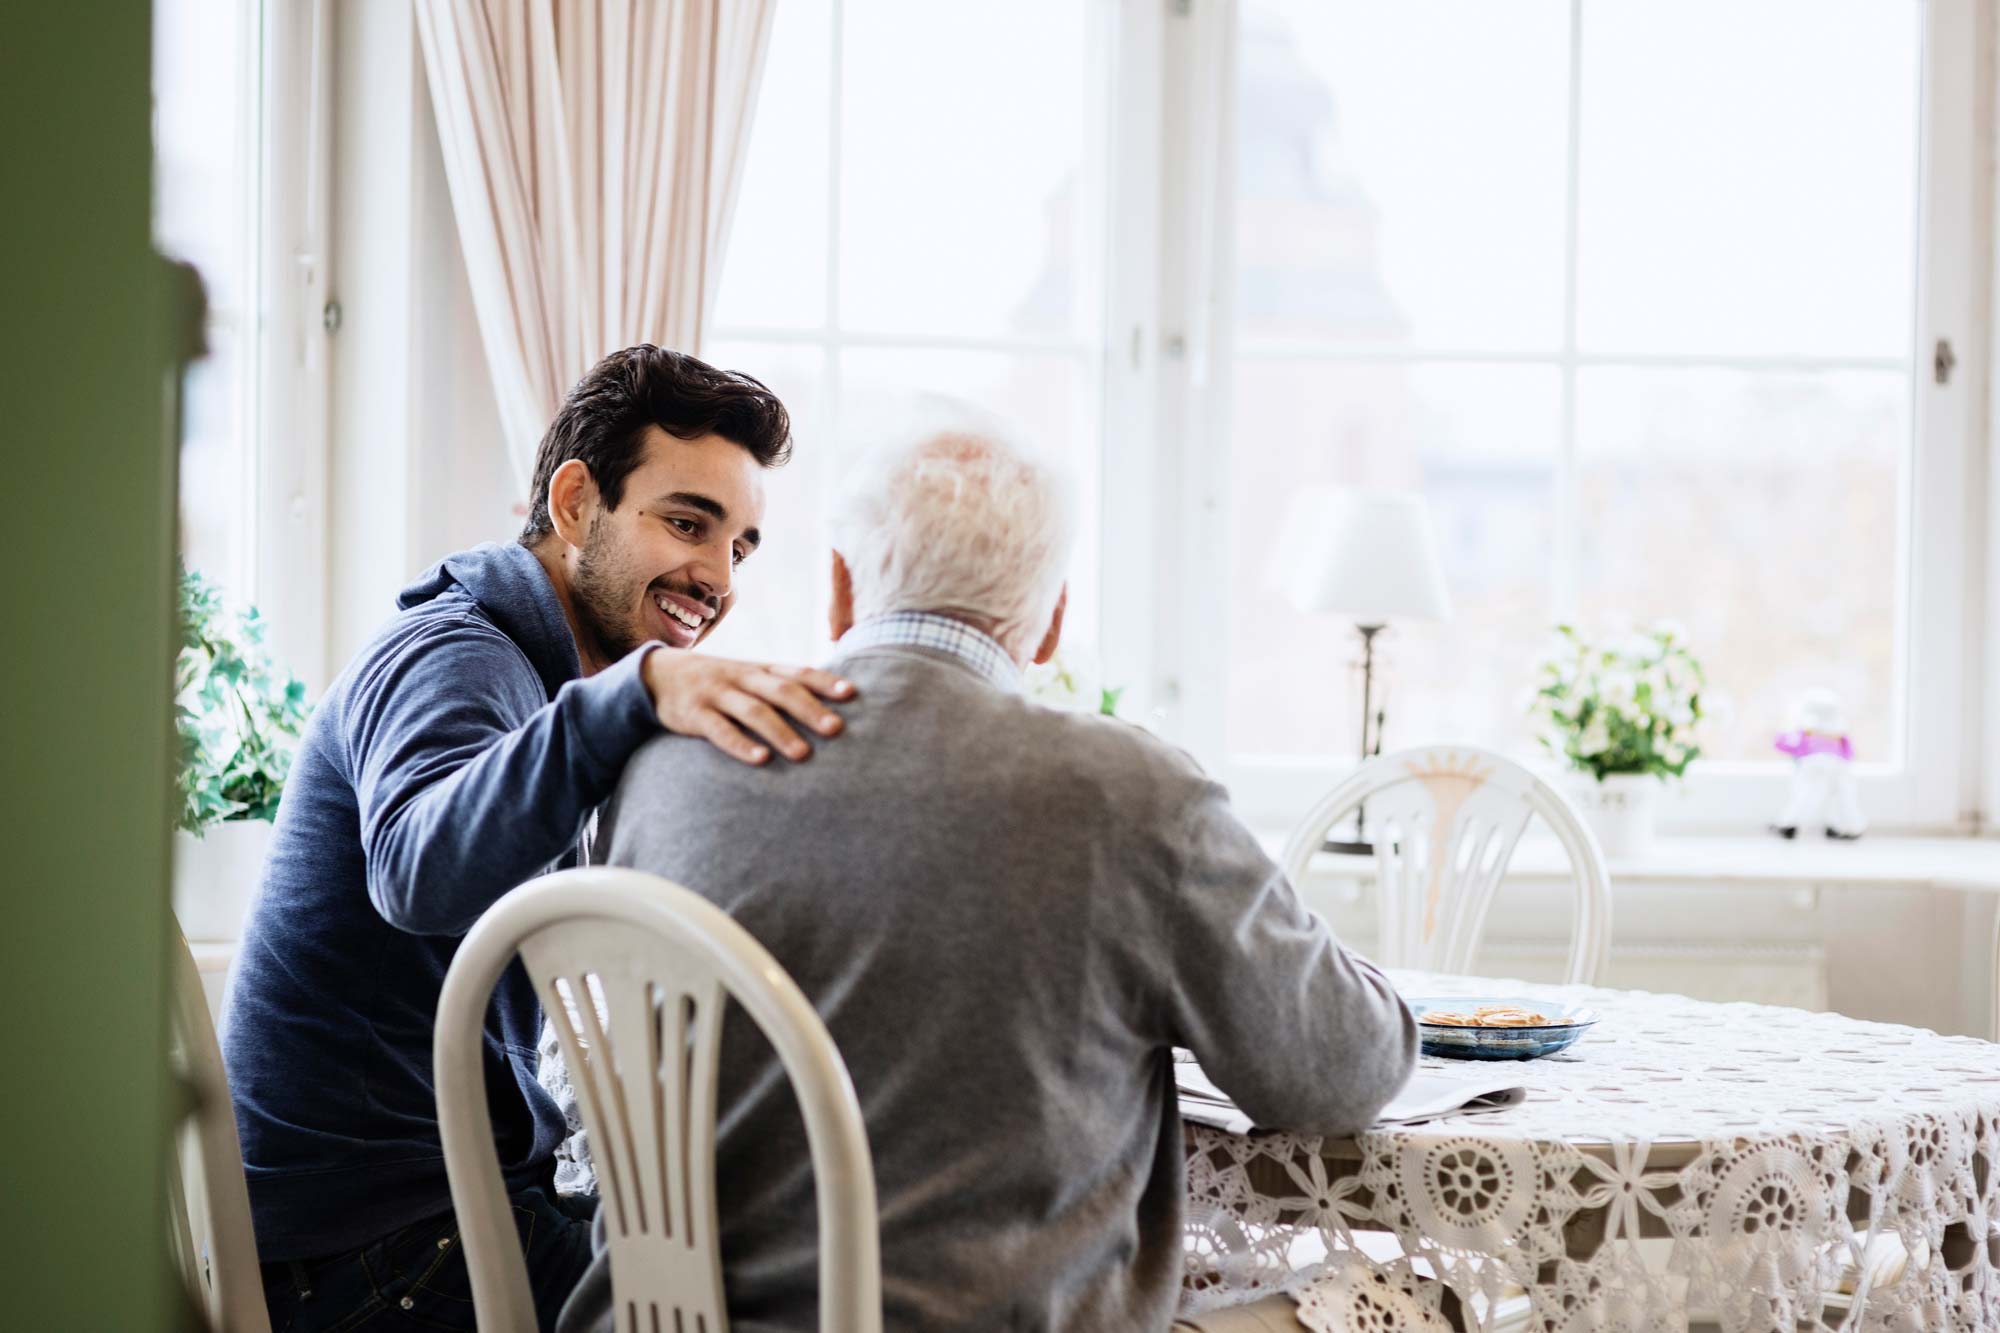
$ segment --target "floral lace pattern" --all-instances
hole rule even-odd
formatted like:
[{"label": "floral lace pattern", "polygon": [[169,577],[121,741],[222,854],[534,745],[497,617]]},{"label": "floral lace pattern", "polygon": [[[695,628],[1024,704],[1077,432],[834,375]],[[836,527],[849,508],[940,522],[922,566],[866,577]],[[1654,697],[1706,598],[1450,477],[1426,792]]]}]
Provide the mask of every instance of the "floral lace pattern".
[{"label": "floral lace pattern", "polygon": [[1734,1333],[1826,1327],[1859,1330],[2000,1329],[2000,1045],[1913,1029],[1768,1006],[1705,1003],[1674,996],[1397,972],[1398,987],[1410,994],[1510,994],[1590,1003],[1602,1019],[1570,1052],[1517,1066],[1529,1097],[1518,1106],[1336,1141],[1282,1133],[1241,1136],[1189,1125],[1190,1217],[1182,1307],[1198,1312],[1291,1289],[1305,1324],[1324,1333],[1410,1331],[1494,1327],[1502,1310],[1547,1333],[1685,1329],[1691,1313]]},{"label": "floral lace pattern", "polygon": [[538,1045],[537,1080],[553,1099],[564,1117],[566,1136],[556,1151],[555,1188],[560,1195],[590,1195],[598,1191],[589,1148],[587,1131],[583,1123],[577,1097],[570,1083],[567,1066],[553,1025],[545,1021]]}]

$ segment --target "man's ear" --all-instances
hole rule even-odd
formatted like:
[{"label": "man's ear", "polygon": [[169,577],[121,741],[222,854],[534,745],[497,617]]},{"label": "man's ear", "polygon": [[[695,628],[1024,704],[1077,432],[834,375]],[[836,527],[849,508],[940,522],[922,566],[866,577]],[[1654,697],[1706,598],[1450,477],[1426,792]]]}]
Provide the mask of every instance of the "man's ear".
[{"label": "man's ear", "polygon": [[582,549],[586,542],[590,523],[599,504],[599,494],[588,465],[583,460],[572,458],[556,469],[549,482],[548,505],[552,527],[556,535],[569,547]]},{"label": "man's ear", "polygon": [[832,578],[832,595],[829,611],[829,629],[832,640],[839,640],[854,624],[853,586],[850,569],[839,551],[834,551],[831,558]]},{"label": "man's ear", "polygon": [[1065,583],[1059,595],[1049,627],[1032,660],[1037,664],[1047,663],[1054,655],[1059,643],[1066,609],[1067,587]]}]

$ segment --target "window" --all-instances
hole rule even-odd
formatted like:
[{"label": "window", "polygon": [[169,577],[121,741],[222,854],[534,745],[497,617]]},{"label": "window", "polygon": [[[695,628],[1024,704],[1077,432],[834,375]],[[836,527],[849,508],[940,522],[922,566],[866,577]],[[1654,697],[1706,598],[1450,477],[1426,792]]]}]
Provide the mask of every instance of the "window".
[{"label": "window", "polygon": [[190,365],[183,382],[179,484],[181,557],[216,582],[232,602],[256,604],[266,617],[274,650],[315,689],[326,680],[325,641],[326,207],[331,9],[325,0],[155,0],[154,15],[155,242],[164,255],[193,264],[206,291],[206,356]]},{"label": "window", "polygon": [[[1956,680],[1964,549],[1925,520],[1965,477],[1952,423],[1919,401],[1932,379],[1930,332],[1952,315],[1926,293],[1924,257],[1949,262],[1950,218],[1921,235],[1920,183],[1957,172],[1971,106],[1931,107],[1942,133],[1924,133],[1926,35],[1935,7],[1873,0],[1692,0],[1682,3],[1244,0],[1235,73],[1234,250],[1219,266],[1234,310],[1226,451],[1210,481],[1229,506],[1229,633],[1216,678],[1194,680],[1224,701],[1220,748],[1267,813],[1297,813],[1318,789],[1297,773],[1344,760],[1357,749],[1353,626],[1293,611],[1269,587],[1266,567],[1288,489],[1305,482],[1419,490],[1429,501],[1457,611],[1450,624],[1397,626],[1381,642],[1389,747],[1450,740],[1521,752],[1531,740],[1519,701],[1551,623],[1683,622],[1727,709],[1707,730],[1705,787],[1728,775],[1776,780],[1770,746],[1802,689],[1829,686],[1843,697],[1860,756],[1909,796],[1918,770],[1957,763],[1955,753],[1916,752],[1954,705],[1914,684]],[[1899,815],[1941,824],[1957,816],[1948,779]],[[1769,811],[1709,801],[1700,818],[1760,819]]]},{"label": "window", "polygon": [[1932,382],[1938,340],[1972,342],[1977,154],[1973,13],[1961,0],[1775,0],[1613,4],[1608,0],[1280,0],[937,6],[914,0],[782,0],[707,353],[769,379],[799,416],[799,458],[771,481],[771,536],[718,648],[798,659],[822,652],[824,511],[845,453],[881,421],[885,397],[931,389],[996,407],[1069,455],[1093,497],[1071,623],[1137,712],[1225,776],[1251,818],[1291,820],[1355,749],[1353,627],[1296,613],[1269,591],[1267,566],[1287,495],[1307,483],[1417,489],[1430,501],[1458,611],[1450,624],[1397,626],[1382,642],[1390,745],[1450,740],[1528,750],[1521,698],[1554,621],[1681,620],[1730,706],[1705,736],[1710,756],[1674,810],[1686,821],[1755,825],[1785,775],[1768,747],[1801,690],[1826,685],[1842,694],[1864,762],[1864,797],[1879,824],[1948,825],[1959,817],[1973,496],[1974,354],[1948,386]]},{"label": "window", "polygon": [[[824,512],[845,457],[922,393],[944,394],[1007,415],[1076,467],[1087,516],[1097,511],[1100,441],[1108,6],[1063,0],[971,7],[934,5],[926,0],[785,0],[778,8],[706,359],[765,378],[795,413],[796,459],[770,478],[765,544],[743,571],[745,598],[715,639],[717,651],[804,661],[823,657],[826,589]],[[1090,640],[1098,612],[1096,522],[1088,520],[1071,584],[1071,642]]]},{"label": "window", "polygon": [[248,2],[210,3],[205,0],[158,0],[154,9],[155,239],[163,253],[193,265],[201,275],[207,301],[206,356],[190,366],[183,384],[180,465],[180,542],[183,561],[216,581],[235,599],[255,596],[256,409],[259,222],[256,94],[259,51],[255,8]]}]

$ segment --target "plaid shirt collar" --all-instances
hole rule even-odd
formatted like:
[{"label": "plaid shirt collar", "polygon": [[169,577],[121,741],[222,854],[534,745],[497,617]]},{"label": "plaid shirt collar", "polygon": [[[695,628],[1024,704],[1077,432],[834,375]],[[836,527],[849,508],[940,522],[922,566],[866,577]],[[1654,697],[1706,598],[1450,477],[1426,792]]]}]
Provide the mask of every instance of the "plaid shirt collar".
[{"label": "plaid shirt collar", "polygon": [[926,612],[904,611],[872,617],[850,628],[837,643],[841,655],[870,648],[889,646],[909,646],[935,651],[955,659],[998,688],[1016,694],[1023,689],[1021,671],[996,640],[971,625],[950,617]]}]

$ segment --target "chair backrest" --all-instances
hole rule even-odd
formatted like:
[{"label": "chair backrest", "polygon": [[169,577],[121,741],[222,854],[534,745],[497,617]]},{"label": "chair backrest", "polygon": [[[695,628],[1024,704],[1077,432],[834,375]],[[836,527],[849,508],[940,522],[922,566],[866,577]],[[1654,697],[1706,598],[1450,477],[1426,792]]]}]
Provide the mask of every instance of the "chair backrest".
[{"label": "chair backrest", "polygon": [[1494,896],[1529,820],[1539,814],[1565,849],[1575,879],[1575,904],[1565,980],[1595,982],[1608,954],[1611,918],[1608,874],[1597,841],[1559,790],[1501,755],[1470,747],[1429,747],[1370,758],[1318,802],[1295,829],[1282,856],[1282,868],[1294,884],[1302,883],[1312,857],[1320,850],[1331,827],[1364,805],[1377,871],[1380,923],[1377,960],[1387,965],[1462,973],[1469,970]]},{"label": "chair backrest", "polygon": [[185,1113],[175,1130],[175,1160],[169,1172],[169,1239],[189,1294],[217,1333],[270,1333],[237,1129],[219,1045],[196,963],[176,922],[170,1017],[170,1068],[182,1090]]},{"label": "chair backrest", "polygon": [[714,1162],[718,1059],[725,1000],[735,998],[770,1041],[793,1087],[806,1127],[817,1196],[821,1328],[842,1333],[879,1333],[882,1324],[875,1184],[862,1115],[844,1064],[814,1007],[767,951],[720,909],[688,890],[642,871],[599,867],[556,872],[515,889],[484,914],[460,945],[441,990],[434,1049],[438,1107],[447,1171],[481,1330],[532,1333],[536,1325],[526,1268],[497,1158],[481,1065],[484,1021],[494,984],[518,952],[561,1044],[592,1149],[609,1252],[615,1326],[622,1332],[726,1333]]}]

